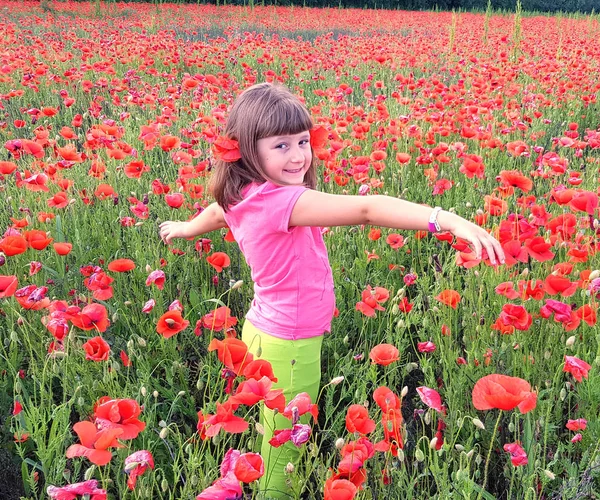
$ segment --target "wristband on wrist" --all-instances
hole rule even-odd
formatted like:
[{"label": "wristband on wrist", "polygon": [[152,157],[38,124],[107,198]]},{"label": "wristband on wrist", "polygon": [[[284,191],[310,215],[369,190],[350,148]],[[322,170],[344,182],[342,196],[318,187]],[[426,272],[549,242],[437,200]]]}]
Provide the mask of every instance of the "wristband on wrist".
[{"label": "wristband on wrist", "polygon": [[441,228],[437,220],[437,217],[442,208],[438,206],[434,208],[431,214],[429,219],[428,228],[430,232],[440,232]]}]

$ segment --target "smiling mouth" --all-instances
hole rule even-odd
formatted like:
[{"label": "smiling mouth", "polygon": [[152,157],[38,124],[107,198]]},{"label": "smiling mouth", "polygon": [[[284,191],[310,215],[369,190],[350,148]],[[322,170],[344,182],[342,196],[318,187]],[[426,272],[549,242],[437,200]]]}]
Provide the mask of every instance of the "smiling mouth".
[{"label": "smiling mouth", "polygon": [[302,168],[297,168],[299,169],[290,170],[292,169],[286,169],[283,171],[290,173],[298,173],[302,171]]}]

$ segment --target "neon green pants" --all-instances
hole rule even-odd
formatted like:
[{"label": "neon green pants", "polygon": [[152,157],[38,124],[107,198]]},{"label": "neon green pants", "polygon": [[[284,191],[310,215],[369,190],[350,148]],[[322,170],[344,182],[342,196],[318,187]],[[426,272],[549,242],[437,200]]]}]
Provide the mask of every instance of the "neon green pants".
[{"label": "neon green pants", "polygon": [[[261,358],[270,362],[278,382],[273,384],[273,388],[282,388],[287,402],[300,393],[307,392],[314,404],[318,396],[321,374],[321,348],[323,336],[297,340],[284,340],[265,333],[259,330],[246,319],[242,332],[242,339],[248,346],[255,359]],[[265,473],[261,480],[260,487],[266,498],[292,498],[291,492],[286,483],[285,467],[291,462],[296,468],[300,450],[291,441],[276,449],[269,444],[275,430],[291,428],[291,421],[281,415],[275,415],[273,411],[262,405],[260,422],[265,430],[260,451],[265,464]],[[301,419],[302,423],[309,423],[307,416]],[[260,356],[256,355],[260,346]]]}]

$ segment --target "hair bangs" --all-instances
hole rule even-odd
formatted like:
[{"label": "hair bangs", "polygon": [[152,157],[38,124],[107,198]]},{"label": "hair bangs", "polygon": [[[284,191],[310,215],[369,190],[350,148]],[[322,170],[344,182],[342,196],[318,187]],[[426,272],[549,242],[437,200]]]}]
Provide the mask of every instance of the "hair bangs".
[{"label": "hair bangs", "polygon": [[261,139],[274,136],[293,135],[309,130],[313,127],[313,123],[309,113],[303,105],[295,99],[291,99],[286,97],[280,98],[265,110],[263,119],[258,121],[259,127],[257,131],[257,139]]}]

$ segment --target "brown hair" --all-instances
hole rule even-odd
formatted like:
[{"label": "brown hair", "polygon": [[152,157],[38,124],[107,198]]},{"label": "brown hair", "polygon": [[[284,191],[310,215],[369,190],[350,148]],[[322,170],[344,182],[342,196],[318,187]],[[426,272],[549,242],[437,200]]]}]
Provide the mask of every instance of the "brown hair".
[{"label": "brown hair", "polygon": [[[260,163],[257,146],[257,140],[273,136],[298,134],[311,129],[313,125],[309,112],[303,103],[284,86],[267,83],[261,83],[248,88],[239,95],[232,106],[224,133],[225,137],[238,141],[241,159],[231,162],[216,161],[210,184],[210,191],[219,205],[226,211],[229,206],[241,200],[243,188],[253,182],[261,183],[268,181],[278,184],[265,173]],[[315,156],[313,152],[313,159],[304,179],[304,184],[313,190],[316,185]]]}]

